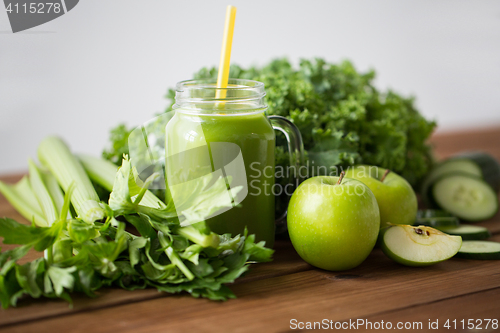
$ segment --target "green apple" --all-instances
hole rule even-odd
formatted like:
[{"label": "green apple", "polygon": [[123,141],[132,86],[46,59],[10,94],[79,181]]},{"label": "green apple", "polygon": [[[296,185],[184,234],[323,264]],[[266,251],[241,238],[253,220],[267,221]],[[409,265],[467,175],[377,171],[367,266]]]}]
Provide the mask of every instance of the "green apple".
[{"label": "green apple", "polygon": [[294,192],[288,206],[287,224],[291,241],[295,249],[302,258],[311,265],[327,270],[337,271],[350,269],[356,267],[364,261],[375,245],[379,231],[380,219],[379,210],[375,197],[368,187],[361,182],[353,179],[344,178],[342,173],[341,177],[323,176],[315,177],[305,180]]},{"label": "green apple", "polygon": [[452,257],[460,250],[462,243],[462,238],[459,236],[452,236],[444,233],[431,227],[421,226],[399,225],[392,225],[380,230],[379,243],[383,252],[390,258],[401,264],[409,266],[428,266],[448,259]]},{"label": "green apple", "polygon": [[359,180],[369,187],[375,196],[379,205],[381,221],[381,227],[385,227],[389,224],[399,224],[410,225],[414,223],[418,209],[416,196],[410,184],[402,177],[385,169],[375,166],[359,165],[349,168],[346,172],[346,177],[353,178]]}]

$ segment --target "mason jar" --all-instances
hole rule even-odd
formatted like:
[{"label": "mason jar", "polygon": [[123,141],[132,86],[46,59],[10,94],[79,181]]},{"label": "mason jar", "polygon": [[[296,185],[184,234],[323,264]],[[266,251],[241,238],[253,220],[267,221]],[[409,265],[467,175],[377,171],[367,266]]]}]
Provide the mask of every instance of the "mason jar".
[{"label": "mason jar", "polygon": [[176,87],[176,99],[173,108],[175,114],[167,124],[165,145],[166,153],[165,165],[167,186],[167,194],[173,202],[180,202],[187,188],[192,189],[198,186],[213,186],[216,181],[223,182],[224,193],[217,194],[217,200],[228,203],[226,208],[215,212],[206,211],[209,218],[205,218],[211,230],[217,233],[243,234],[246,227],[249,234],[255,234],[257,241],[264,240],[269,248],[274,245],[275,227],[275,152],[276,138],[274,130],[278,130],[284,133],[288,143],[291,163],[295,168],[302,158],[303,145],[300,133],[294,125],[284,117],[267,115],[264,84],[256,81],[240,79],[229,79],[227,88],[218,88],[215,79],[180,81]]}]

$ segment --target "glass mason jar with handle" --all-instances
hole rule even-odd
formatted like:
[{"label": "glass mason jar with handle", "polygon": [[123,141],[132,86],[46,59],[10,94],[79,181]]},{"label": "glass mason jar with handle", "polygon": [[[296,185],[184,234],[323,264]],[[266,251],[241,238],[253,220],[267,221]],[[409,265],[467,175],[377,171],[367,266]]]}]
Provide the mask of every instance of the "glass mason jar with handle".
[{"label": "glass mason jar with handle", "polygon": [[[293,123],[281,116],[266,116],[267,106],[264,101],[265,93],[264,84],[260,82],[240,79],[229,79],[228,88],[217,88],[215,79],[180,81],[176,87],[176,102],[173,107],[175,114],[166,126],[166,160],[165,164],[167,188],[167,194],[174,203],[177,196],[182,197],[182,187],[208,175],[215,179],[222,179],[226,182],[227,196],[222,195],[220,199],[232,202],[231,207],[210,217],[207,222],[213,231],[219,233],[243,234],[245,226],[250,234],[255,234],[258,241],[264,240],[269,247],[273,246],[275,231],[275,133],[273,129],[281,131],[286,137],[290,154],[291,175],[297,177],[298,168],[303,161],[303,145],[300,133]],[[277,221],[283,225],[283,216]]]}]

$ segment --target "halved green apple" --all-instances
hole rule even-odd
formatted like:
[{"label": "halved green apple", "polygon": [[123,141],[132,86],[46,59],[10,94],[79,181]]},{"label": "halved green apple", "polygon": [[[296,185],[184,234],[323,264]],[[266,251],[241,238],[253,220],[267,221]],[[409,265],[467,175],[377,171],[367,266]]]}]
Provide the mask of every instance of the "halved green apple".
[{"label": "halved green apple", "polygon": [[397,225],[392,225],[385,228],[381,229],[379,243],[383,251],[388,257],[401,264],[409,266],[428,266],[448,259],[454,256],[459,250],[463,241],[460,236],[452,236],[444,233],[431,227],[423,226]]}]

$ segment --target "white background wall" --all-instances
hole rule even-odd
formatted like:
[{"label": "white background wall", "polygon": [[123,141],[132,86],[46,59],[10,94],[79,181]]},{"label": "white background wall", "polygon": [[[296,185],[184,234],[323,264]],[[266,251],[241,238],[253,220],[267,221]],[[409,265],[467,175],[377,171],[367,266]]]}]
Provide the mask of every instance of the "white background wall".
[{"label": "white background wall", "polygon": [[379,88],[393,88],[400,93],[416,95],[419,108],[427,117],[437,119],[441,131],[470,127],[500,125],[500,0],[405,1],[395,0],[372,1],[304,1],[226,0],[222,1],[98,0],[82,0],[71,12],[53,21],[21,33],[12,34],[4,7],[0,7],[0,174],[25,170],[28,156],[35,157],[37,144],[46,135],[57,134],[65,138],[75,151],[99,154],[108,141],[108,130],[120,122],[137,125],[148,120],[167,105],[164,95],[177,81],[190,78],[199,68],[218,64],[226,4],[238,6],[232,58],[233,62],[243,65],[262,64],[275,57],[287,56],[296,63],[300,57],[323,57],[334,63],[349,57],[361,71],[374,67],[379,75],[376,82]]}]

